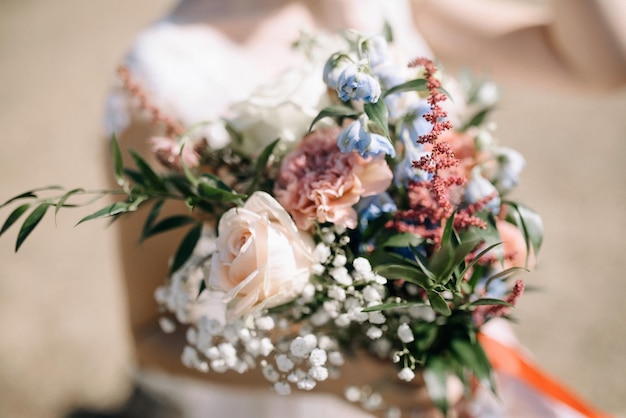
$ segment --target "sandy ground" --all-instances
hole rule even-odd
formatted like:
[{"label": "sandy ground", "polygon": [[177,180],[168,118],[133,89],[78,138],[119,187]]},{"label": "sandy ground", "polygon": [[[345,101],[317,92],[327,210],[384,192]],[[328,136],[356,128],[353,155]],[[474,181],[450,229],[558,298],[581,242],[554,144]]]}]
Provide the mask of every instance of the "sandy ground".
[{"label": "sandy ground", "polygon": [[[530,86],[505,86],[505,95],[496,116],[500,141],[523,152],[529,162],[517,196],[544,215],[546,238],[538,271],[527,279],[544,291],[526,295],[517,312],[521,324],[516,326],[519,336],[545,368],[601,408],[626,418],[624,394],[626,370],[626,305],[623,301],[626,291],[624,245],[626,190],[623,184],[626,172],[626,91],[600,96],[563,95],[534,89]],[[114,252],[114,233],[99,222],[72,228],[83,212],[60,214],[56,227],[49,216],[17,255],[13,253],[14,230],[0,241],[0,417],[58,417],[68,407],[79,404],[101,406],[117,403],[127,394],[131,357],[125,318],[125,302]],[[119,58],[138,30],[168,8],[172,0],[71,0],[48,2],[41,0],[1,0],[0,5],[0,127],[3,149],[0,153],[0,200],[42,184],[103,187],[106,172],[101,163],[100,121],[106,89]]]}]

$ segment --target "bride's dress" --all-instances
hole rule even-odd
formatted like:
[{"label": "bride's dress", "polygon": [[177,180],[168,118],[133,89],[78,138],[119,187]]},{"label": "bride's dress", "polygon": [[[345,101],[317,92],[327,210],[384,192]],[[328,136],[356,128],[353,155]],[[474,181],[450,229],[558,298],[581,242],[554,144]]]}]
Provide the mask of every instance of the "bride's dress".
[{"label": "bride's dress", "polygon": [[[152,103],[168,116],[180,121],[186,127],[219,117],[229,105],[247,98],[259,85],[274,78],[298,59],[289,46],[298,36],[301,30],[320,32],[308,8],[298,3],[287,3],[263,19],[263,23],[251,25],[248,36],[242,41],[230,38],[213,25],[200,22],[181,22],[172,15],[156,22],[139,34],[124,61],[134,80],[140,83]],[[282,417],[317,418],[323,416],[364,418],[370,416],[358,408],[333,396],[316,392],[282,397],[265,390],[242,387],[238,388],[152,370],[138,372],[138,380],[144,387],[174,399],[183,410],[184,417]],[[566,407],[557,408],[511,377],[498,376],[501,386],[500,395],[508,406],[504,407],[491,396],[483,393],[475,411],[479,417],[582,417]],[[386,21],[394,28],[395,42],[411,57],[432,55],[414,26],[408,0],[368,1],[368,5],[355,13],[354,23],[368,22],[368,28],[358,27],[363,32],[379,33]],[[108,130],[117,133],[132,131],[136,123],[147,123],[135,101],[119,84],[110,94],[106,121]],[[124,146],[132,146],[146,140],[147,136],[130,134]],[[506,330],[491,332],[505,340],[509,337]],[[143,298],[152,298],[152,292],[145,292]],[[130,304],[132,312],[134,302],[131,296]],[[127,277],[128,281],[142,279]]]}]

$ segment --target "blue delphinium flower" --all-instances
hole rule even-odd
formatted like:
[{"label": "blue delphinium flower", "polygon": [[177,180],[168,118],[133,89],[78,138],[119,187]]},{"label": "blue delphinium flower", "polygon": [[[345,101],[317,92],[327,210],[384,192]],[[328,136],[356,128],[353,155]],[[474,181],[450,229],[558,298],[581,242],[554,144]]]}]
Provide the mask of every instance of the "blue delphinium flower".
[{"label": "blue delphinium flower", "polygon": [[375,103],[379,100],[381,93],[381,87],[378,81],[371,75],[365,72],[363,66],[358,64],[348,64],[341,73],[338,79],[337,86],[337,93],[342,101],[357,100],[362,100],[368,103]]},{"label": "blue delphinium flower", "polygon": [[429,133],[432,131],[433,125],[423,117],[428,113],[431,109],[429,104],[424,99],[411,104],[406,114],[401,121],[399,127],[398,135],[404,144],[417,144],[419,137]]},{"label": "blue delphinium flower", "polygon": [[495,150],[496,157],[499,167],[494,179],[496,186],[501,193],[504,193],[512,189],[518,185],[520,175],[526,163],[524,157],[518,152],[512,149],[504,147],[500,147]]},{"label": "blue delphinium flower", "polygon": [[[374,74],[384,90],[389,90],[392,88],[405,82],[406,78],[405,74],[400,67],[392,65],[383,65],[385,66],[380,66],[374,69]],[[396,93],[384,97],[384,101],[389,113],[389,119],[396,119],[400,114],[400,107],[399,105],[401,97],[401,93]]]},{"label": "blue delphinium flower", "polygon": [[339,52],[332,55],[326,62],[323,71],[323,80],[328,87],[332,89],[337,90],[338,86],[338,81],[340,76],[343,71],[349,64],[353,64],[353,60],[349,56],[344,53],[339,53]]},{"label": "blue delphinium flower", "polygon": [[389,60],[390,54],[388,44],[386,40],[383,36],[379,35],[375,35],[366,39],[362,44],[362,50],[363,54],[368,60],[371,68],[375,68],[380,65],[384,63]]},{"label": "blue delphinium flower", "polygon": [[413,161],[419,161],[424,156],[428,155],[430,153],[424,150],[424,147],[420,144],[413,145],[407,144],[405,146],[404,157],[397,165],[394,172],[394,184],[398,187],[407,186],[410,181],[421,182],[426,181],[432,178],[432,175],[426,171],[413,167]]},{"label": "blue delphinium flower", "polygon": [[488,196],[495,196],[485,205],[485,209],[490,211],[492,214],[496,215],[500,212],[501,200],[498,192],[494,185],[480,174],[479,169],[475,168],[472,172],[470,179],[465,190],[464,200],[469,204],[476,203],[484,199]]},{"label": "blue delphinium flower", "polygon": [[337,140],[337,144],[342,152],[351,152],[356,150],[364,158],[386,154],[395,157],[396,153],[394,148],[389,139],[382,135],[370,132],[367,129],[368,117],[364,114],[354,121],[339,134]]},{"label": "blue delphinium flower", "polygon": [[358,214],[360,227],[365,230],[370,221],[377,219],[384,213],[394,212],[397,210],[397,206],[389,194],[385,192],[374,196],[362,198],[359,201],[356,208]]}]

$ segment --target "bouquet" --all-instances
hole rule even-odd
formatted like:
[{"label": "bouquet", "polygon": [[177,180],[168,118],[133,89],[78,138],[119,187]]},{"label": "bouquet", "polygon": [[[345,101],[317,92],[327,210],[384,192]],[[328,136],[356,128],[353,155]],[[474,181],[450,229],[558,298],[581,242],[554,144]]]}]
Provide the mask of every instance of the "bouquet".
[{"label": "bouquet", "polygon": [[[494,317],[507,317],[523,291],[523,282],[514,275],[531,268],[542,241],[541,219],[531,209],[506,197],[517,184],[525,160],[517,151],[498,145],[487,120],[498,96],[492,82],[451,78],[426,57],[402,61],[393,52],[391,34],[366,36],[350,30],[343,35],[336,52],[319,60],[319,44],[310,38],[297,44],[310,59],[276,82],[263,87],[247,101],[233,105],[225,118],[186,128],[154,106],[128,69],[119,70],[125,88],[164,130],[163,136],[151,138],[156,164],[131,150],[133,168],[124,164],[118,140],[111,138],[114,174],[120,189],[96,192],[73,188],[50,197],[40,195],[57,187],[30,190],[1,205],[18,204],[3,224],[0,235],[25,215],[17,237],[16,251],[48,212],[93,203],[76,200],[81,195],[122,195],[121,199],[80,220],[116,218],[149,205],[141,240],[178,228],[189,229],[171,260],[168,281],[154,292],[162,311],[161,328],[171,333],[179,323],[186,327],[187,344],[180,356],[185,365],[203,372],[246,371],[259,367],[278,394],[311,389],[340,372],[346,355],[365,351],[396,366],[398,379],[411,382],[419,373],[434,404],[444,412],[449,408],[446,393],[450,376],[455,376],[470,391],[478,383],[494,390],[491,367],[478,338],[482,326]],[[189,213],[161,217],[161,209],[167,200],[183,201]],[[379,399],[349,390],[347,396],[372,408],[381,406]]]}]

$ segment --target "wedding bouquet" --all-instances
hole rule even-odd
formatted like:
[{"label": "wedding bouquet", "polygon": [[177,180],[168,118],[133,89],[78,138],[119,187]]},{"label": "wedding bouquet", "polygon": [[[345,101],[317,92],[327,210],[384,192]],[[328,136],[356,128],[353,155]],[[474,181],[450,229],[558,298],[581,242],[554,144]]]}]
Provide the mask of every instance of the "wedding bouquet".
[{"label": "wedding bouquet", "polygon": [[[316,42],[303,42],[311,59],[273,84],[262,87],[249,100],[233,105],[224,119],[186,128],[154,106],[127,68],[119,72],[129,94],[166,129],[164,136],[152,138],[155,164],[131,150],[134,167],[125,167],[117,139],[111,138],[114,174],[121,189],[95,193],[125,196],[81,220],[116,218],[150,204],[141,239],[178,228],[189,228],[170,264],[170,277],[156,292],[164,332],[172,332],[179,322],[187,327],[187,345],[181,354],[184,365],[204,372],[245,371],[258,366],[277,393],[288,394],[294,388],[308,390],[339,372],[347,354],[362,350],[396,365],[398,378],[409,382],[421,373],[435,405],[447,410],[446,384],[453,375],[470,388],[477,382],[493,388],[490,364],[478,339],[481,326],[494,317],[508,317],[525,285],[512,276],[531,267],[542,240],[541,219],[528,207],[505,198],[516,185],[525,160],[517,151],[497,145],[488,118],[498,96],[492,83],[453,79],[424,58],[402,61],[394,57],[390,36],[368,36],[346,31],[339,50],[320,62],[312,52]],[[77,196],[92,193],[78,188],[50,197],[40,197],[43,188],[22,193],[3,204],[20,204],[7,216],[0,235],[29,211],[17,236],[16,251],[49,210],[85,204],[74,202]],[[183,201],[190,212],[162,218],[160,211],[167,200]]]}]

